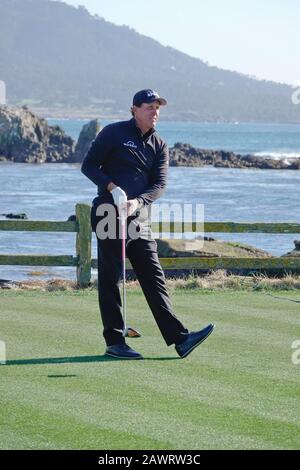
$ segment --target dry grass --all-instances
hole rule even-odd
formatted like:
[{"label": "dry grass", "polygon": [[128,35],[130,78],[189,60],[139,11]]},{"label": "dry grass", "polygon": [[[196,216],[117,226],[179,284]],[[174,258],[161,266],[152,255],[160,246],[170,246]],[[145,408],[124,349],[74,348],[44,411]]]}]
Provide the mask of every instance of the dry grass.
[{"label": "dry grass", "polygon": [[298,275],[287,274],[280,277],[271,277],[261,274],[254,274],[250,276],[242,276],[229,274],[224,270],[216,270],[202,277],[198,276],[191,276],[185,279],[175,279],[168,281],[168,284],[171,289],[192,289],[217,290],[295,290],[300,289],[300,276]]},{"label": "dry grass", "polygon": [[267,290],[269,289],[274,290],[295,290],[300,289],[300,276],[298,275],[286,274],[285,276],[281,277],[270,278],[266,276],[261,274],[262,275],[253,275],[253,279],[255,282],[255,290]]},{"label": "dry grass", "polygon": [[57,278],[58,279],[46,280],[30,280],[26,281],[16,282],[10,285],[5,285],[4,288],[19,290],[45,291],[72,291],[78,289],[76,281],[74,281]]},{"label": "dry grass", "polygon": [[[279,277],[271,277],[261,274],[254,274],[250,276],[242,276],[229,274],[224,270],[216,270],[202,276],[198,276],[192,274],[185,278],[167,279],[167,285],[170,290],[190,290],[194,289],[205,290],[263,290],[296,290],[300,289],[300,275],[287,274]],[[3,285],[2,288],[10,289],[25,290],[56,291],[71,291],[80,290],[77,285],[76,281],[61,279],[58,278],[50,280],[32,280],[17,282],[7,285]],[[129,290],[139,288],[139,281],[127,281],[126,286]],[[93,280],[90,285],[86,290],[92,290],[97,289],[97,280]]]}]

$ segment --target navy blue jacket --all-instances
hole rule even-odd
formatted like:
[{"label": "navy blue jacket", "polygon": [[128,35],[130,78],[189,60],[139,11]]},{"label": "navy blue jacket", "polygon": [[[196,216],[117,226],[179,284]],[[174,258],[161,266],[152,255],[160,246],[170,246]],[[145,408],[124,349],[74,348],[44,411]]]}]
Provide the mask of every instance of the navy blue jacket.
[{"label": "navy blue jacket", "polygon": [[153,128],[144,136],[136,125],[136,120],[133,118],[128,121],[123,121],[111,124],[103,128],[92,143],[83,161],[81,169],[82,173],[98,186],[98,202],[112,202],[112,196],[106,188],[111,181],[124,190],[128,199],[137,198],[141,207],[149,205],[162,195],[166,186],[168,166],[168,149],[167,145]]}]

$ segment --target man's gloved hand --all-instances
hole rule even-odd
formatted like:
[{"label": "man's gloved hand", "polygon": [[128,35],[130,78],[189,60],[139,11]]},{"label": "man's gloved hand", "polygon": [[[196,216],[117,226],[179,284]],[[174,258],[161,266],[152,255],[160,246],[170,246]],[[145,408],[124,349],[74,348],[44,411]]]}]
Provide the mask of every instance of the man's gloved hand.
[{"label": "man's gloved hand", "polygon": [[125,211],[126,213],[127,207],[127,196],[125,192],[119,187],[118,186],[113,189],[112,189],[111,193],[113,198],[114,203],[117,207],[119,212],[119,215]]},{"label": "man's gloved hand", "polygon": [[137,199],[127,200],[127,216],[129,217],[138,209],[139,205],[139,203]]},{"label": "man's gloved hand", "polygon": [[127,196],[125,192],[119,187],[118,186],[113,189],[112,189],[111,193],[113,198],[114,203],[118,208],[122,205],[124,205],[127,201]]}]

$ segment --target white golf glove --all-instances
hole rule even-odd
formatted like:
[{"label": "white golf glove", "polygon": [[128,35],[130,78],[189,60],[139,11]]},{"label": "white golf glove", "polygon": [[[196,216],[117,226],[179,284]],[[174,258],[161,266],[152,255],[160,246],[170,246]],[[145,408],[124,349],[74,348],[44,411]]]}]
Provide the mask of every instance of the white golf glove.
[{"label": "white golf glove", "polygon": [[129,217],[133,214],[135,213],[139,206],[139,203],[137,199],[127,200],[127,216]]},{"label": "white golf glove", "polygon": [[127,196],[125,192],[119,187],[115,187],[111,192],[113,199],[114,203],[117,207],[120,215],[124,215],[124,210],[126,213],[127,209]]}]

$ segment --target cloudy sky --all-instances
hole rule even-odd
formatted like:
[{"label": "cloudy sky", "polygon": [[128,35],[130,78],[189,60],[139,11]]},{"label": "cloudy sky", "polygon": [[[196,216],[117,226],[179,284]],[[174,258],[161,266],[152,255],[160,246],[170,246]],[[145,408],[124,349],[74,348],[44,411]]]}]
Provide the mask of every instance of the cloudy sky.
[{"label": "cloudy sky", "polygon": [[300,84],[299,33],[300,4],[299,0],[242,0],[153,0],[149,1],[141,0],[62,0],[73,6],[84,5],[91,14],[96,14],[115,24],[129,26],[138,32],[156,39],[162,44],[171,46],[192,56],[197,57],[213,65],[261,78],[294,84]]}]

